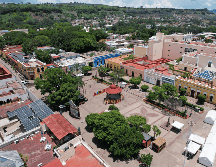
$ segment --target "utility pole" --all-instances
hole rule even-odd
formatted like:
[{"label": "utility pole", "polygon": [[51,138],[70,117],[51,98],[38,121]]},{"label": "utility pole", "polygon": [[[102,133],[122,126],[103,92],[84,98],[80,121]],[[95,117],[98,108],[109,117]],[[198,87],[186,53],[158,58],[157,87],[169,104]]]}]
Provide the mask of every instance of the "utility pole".
[{"label": "utility pole", "polygon": [[189,135],[187,142],[186,150],[185,153],[185,157],[183,167],[185,167],[185,162],[187,154],[188,146],[189,137],[190,137],[191,133],[192,126],[194,126],[196,124],[191,121],[187,123],[190,124],[190,130]]}]

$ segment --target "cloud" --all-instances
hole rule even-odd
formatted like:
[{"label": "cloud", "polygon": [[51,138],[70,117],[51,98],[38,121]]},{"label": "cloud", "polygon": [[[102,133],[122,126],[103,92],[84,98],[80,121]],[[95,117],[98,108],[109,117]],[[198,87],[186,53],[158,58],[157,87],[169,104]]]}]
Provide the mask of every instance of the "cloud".
[{"label": "cloud", "polygon": [[209,7],[212,5],[208,2],[204,3]]}]

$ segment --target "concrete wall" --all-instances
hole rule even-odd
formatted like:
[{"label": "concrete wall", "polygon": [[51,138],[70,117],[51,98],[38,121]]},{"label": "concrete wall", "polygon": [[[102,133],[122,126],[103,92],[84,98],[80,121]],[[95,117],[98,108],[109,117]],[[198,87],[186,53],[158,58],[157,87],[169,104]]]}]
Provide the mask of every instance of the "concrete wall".
[{"label": "concrete wall", "polygon": [[214,55],[216,54],[216,50],[215,47],[210,47],[202,45],[190,44],[182,43],[178,42],[164,41],[163,52],[163,58],[170,59],[172,60],[180,58],[185,52],[185,48],[188,48],[197,49],[197,52],[200,53],[212,54]]},{"label": "concrete wall", "polygon": [[[198,66],[202,68],[202,70],[207,70],[216,72],[216,57],[209,56],[202,54],[200,54],[199,57]],[[212,62],[211,67],[208,67],[208,64],[210,60]]]},{"label": "concrete wall", "polygon": [[134,46],[134,55],[138,57],[142,57],[146,55],[148,55],[148,46]]},{"label": "concrete wall", "polygon": [[22,133],[16,136],[8,141],[4,141],[3,143],[0,143],[0,149],[4,147],[13,143],[14,141],[19,140],[23,138],[25,138],[30,135],[36,133],[34,132],[40,131],[41,127],[37,127],[33,129],[24,133]]}]

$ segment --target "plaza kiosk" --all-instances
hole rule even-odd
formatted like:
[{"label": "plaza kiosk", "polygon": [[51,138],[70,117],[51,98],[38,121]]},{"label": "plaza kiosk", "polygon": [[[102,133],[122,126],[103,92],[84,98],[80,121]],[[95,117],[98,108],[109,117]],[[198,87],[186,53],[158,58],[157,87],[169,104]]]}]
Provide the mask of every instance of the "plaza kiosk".
[{"label": "plaza kiosk", "polygon": [[121,102],[121,100],[123,97],[121,94],[122,90],[123,89],[113,84],[109,87],[107,89],[106,87],[106,92],[107,94],[105,99],[108,104],[115,104],[119,102]]},{"label": "plaza kiosk", "polygon": [[142,145],[147,148],[151,143],[151,140],[152,136],[151,136],[146,133],[142,132],[142,133],[144,137],[143,142],[142,140]]},{"label": "plaza kiosk", "polygon": [[161,137],[159,137],[154,141],[152,143],[152,150],[153,150],[158,153],[162,151],[160,150],[163,150],[165,148],[166,144],[166,140]]}]

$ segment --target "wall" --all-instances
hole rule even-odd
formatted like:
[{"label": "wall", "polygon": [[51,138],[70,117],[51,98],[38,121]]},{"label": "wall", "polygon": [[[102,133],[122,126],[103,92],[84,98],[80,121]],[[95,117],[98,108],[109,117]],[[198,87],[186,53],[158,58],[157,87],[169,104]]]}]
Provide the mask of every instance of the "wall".
[{"label": "wall", "polygon": [[[203,70],[207,70],[216,72],[216,57],[209,56],[200,54],[199,57],[198,66],[203,68],[201,69]],[[208,63],[210,59],[212,62],[211,67],[208,67]]]},{"label": "wall", "polygon": [[182,62],[185,63],[196,65],[197,61],[198,61],[198,57],[190,56],[188,55],[190,54],[187,54],[183,55],[183,57]]},{"label": "wall", "polygon": [[13,143],[14,141],[19,140],[28,136],[35,133],[35,132],[40,131],[41,127],[37,127],[31,130],[16,136],[17,137],[15,137],[8,141],[6,141],[2,143],[0,143],[0,149],[4,147]]},{"label": "wall", "polygon": [[191,93],[191,90],[195,90],[195,97],[197,96],[197,92],[201,91],[200,92],[200,94],[204,94],[204,92],[205,92],[207,96],[206,101],[209,102],[210,96],[210,94],[213,94],[214,96],[212,103],[216,104],[216,89],[211,88],[200,85],[190,82],[184,80],[176,79],[175,81],[175,85],[178,90],[179,90],[179,85],[181,85],[181,88],[184,88],[186,85],[187,89],[187,93],[190,97]]},{"label": "wall", "polygon": [[134,46],[134,55],[140,57],[142,57],[148,54],[148,47],[143,46],[145,47],[141,46]]},{"label": "wall", "polygon": [[[144,80],[144,76],[143,73],[144,75],[144,70],[134,69],[136,68],[125,66],[123,65],[125,72],[125,73],[130,76],[132,76],[132,71],[134,71],[134,77],[136,77],[140,76],[141,73],[142,75],[142,80]],[[127,69],[127,73],[126,73],[126,69]]]},{"label": "wall", "polygon": [[[163,58],[174,60],[179,58],[182,57],[182,56],[185,52],[185,48],[190,48],[197,49],[197,52],[200,53],[212,54],[214,55],[216,54],[216,50],[215,47],[210,47],[202,45],[190,44],[183,43],[177,42],[166,41],[164,42],[163,53]],[[169,50],[171,51],[168,51]]]}]

